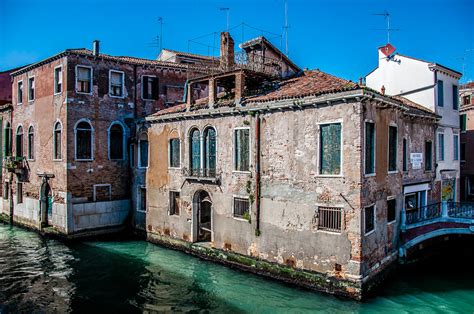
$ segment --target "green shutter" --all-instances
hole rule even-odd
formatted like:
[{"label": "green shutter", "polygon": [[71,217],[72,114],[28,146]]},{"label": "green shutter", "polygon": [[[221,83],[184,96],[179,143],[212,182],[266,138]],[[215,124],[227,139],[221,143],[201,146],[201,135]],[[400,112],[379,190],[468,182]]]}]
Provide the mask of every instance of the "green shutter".
[{"label": "green shutter", "polygon": [[444,105],[444,85],[442,80],[438,80],[437,83],[437,88],[438,102],[438,106],[443,107]]},{"label": "green shutter", "polygon": [[366,122],[365,139],[365,172],[366,174],[370,174],[375,173],[375,167],[374,169],[375,163],[375,124],[370,122]]},{"label": "green shutter", "polygon": [[458,109],[458,104],[459,98],[458,91],[458,87],[457,85],[453,85],[452,87],[453,105],[453,109],[456,110]]},{"label": "green shutter", "polygon": [[331,124],[321,125],[320,130],[320,174],[329,174],[336,175],[341,173],[341,124]]},{"label": "green shutter", "polygon": [[396,171],[397,163],[397,128],[393,126],[389,126],[389,154],[388,171]]}]

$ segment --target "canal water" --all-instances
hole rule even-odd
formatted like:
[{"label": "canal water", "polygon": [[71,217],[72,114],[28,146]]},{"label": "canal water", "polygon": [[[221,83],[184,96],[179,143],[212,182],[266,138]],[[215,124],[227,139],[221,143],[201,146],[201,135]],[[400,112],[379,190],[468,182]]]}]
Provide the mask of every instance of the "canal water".
[{"label": "canal water", "polygon": [[474,313],[474,268],[472,251],[458,250],[456,255],[452,252],[425,263],[404,270],[382,288],[378,296],[361,303],[300,289],[201,260],[184,254],[142,241],[97,241],[69,243],[43,238],[33,232],[0,224],[0,313],[35,312],[78,312],[91,313],[178,312],[253,313],[301,313],[310,312],[333,313]]}]

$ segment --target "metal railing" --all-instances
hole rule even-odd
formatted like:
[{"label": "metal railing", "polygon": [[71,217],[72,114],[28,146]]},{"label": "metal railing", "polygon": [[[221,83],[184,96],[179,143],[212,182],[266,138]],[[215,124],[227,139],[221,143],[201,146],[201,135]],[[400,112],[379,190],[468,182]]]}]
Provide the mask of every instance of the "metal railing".
[{"label": "metal railing", "polygon": [[474,202],[447,202],[447,209],[448,217],[455,218],[457,218],[474,219]]},{"label": "metal railing", "polygon": [[442,202],[436,203],[425,206],[415,209],[410,210],[406,210],[405,214],[406,216],[405,221],[406,225],[414,224],[431,220],[442,217]]},{"label": "metal railing", "polygon": [[334,207],[318,207],[318,229],[321,230],[336,232],[340,232],[342,223],[342,209]]},{"label": "metal railing", "polygon": [[183,169],[183,171],[184,175],[188,177],[203,178],[216,178],[217,175],[216,170],[215,168],[201,168],[197,169]]}]

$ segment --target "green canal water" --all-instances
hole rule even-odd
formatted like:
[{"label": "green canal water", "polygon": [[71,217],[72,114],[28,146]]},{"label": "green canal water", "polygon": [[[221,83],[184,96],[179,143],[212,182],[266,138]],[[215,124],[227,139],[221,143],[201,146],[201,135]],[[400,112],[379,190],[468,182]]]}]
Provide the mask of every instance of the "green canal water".
[{"label": "green canal water", "polygon": [[33,232],[0,224],[0,313],[35,312],[125,313],[142,312],[204,312],[227,313],[301,313],[310,312],[335,313],[474,313],[474,259],[472,251],[461,250],[461,255],[450,252],[438,258],[402,271],[383,287],[377,296],[361,303],[300,289],[204,261],[185,254],[141,241],[97,241],[69,243],[43,238]]}]

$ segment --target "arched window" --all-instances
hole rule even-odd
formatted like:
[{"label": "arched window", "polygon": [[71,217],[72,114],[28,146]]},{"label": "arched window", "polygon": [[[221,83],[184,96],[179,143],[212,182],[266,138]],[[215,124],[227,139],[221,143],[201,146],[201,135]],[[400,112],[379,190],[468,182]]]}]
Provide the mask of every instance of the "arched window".
[{"label": "arched window", "polygon": [[58,160],[62,158],[61,149],[61,142],[62,126],[60,122],[59,121],[55,123],[53,133],[53,142],[54,140],[53,147],[53,158]]},{"label": "arched window", "polygon": [[148,167],[148,140],[147,133],[143,131],[140,135],[139,140],[139,152],[138,150],[139,158],[139,166],[140,168],[144,168]]},{"label": "arched window", "polygon": [[120,160],[124,159],[124,131],[122,126],[118,123],[113,123],[109,129],[109,158],[112,160]]},{"label": "arched window", "polygon": [[214,128],[208,127],[204,132],[204,169],[205,167],[204,176],[214,176],[216,173],[216,132]]},{"label": "arched window", "polygon": [[7,156],[11,156],[12,148],[12,130],[9,122],[7,122],[5,126],[4,133],[4,155]]},{"label": "arched window", "polygon": [[201,152],[200,135],[200,131],[197,129],[193,129],[190,133],[190,165],[191,175],[194,176],[199,176],[200,174],[201,162]]},{"label": "arched window", "polygon": [[75,130],[75,144],[76,160],[91,160],[93,157],[93,132],[92,127],[89,122],[85,121],[80,121],[82,122],[77,123]]},{"label": "arched window", "polygon": [[34,130],[33,126],[30,126],[28,130],[28,155],[28,159],[33,159],[35,158],[35,154],[34,137]]},{"label": "arched window", "polygon": [[21,125],[19,126],[18,126],[16,134],[16,156],[19,157],[23,157],[23,129]]}]

